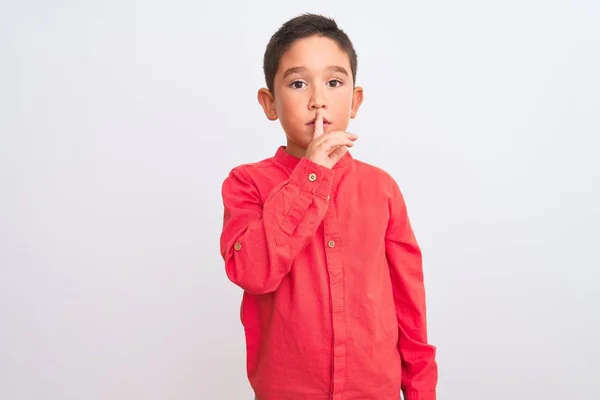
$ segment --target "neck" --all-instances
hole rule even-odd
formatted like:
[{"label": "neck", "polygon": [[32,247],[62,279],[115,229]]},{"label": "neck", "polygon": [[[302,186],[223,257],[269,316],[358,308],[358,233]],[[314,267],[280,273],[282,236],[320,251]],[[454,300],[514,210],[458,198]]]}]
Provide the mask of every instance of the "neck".
[{"label": "neck", "polygon": [[286,153],[287,153],[297,158],[303,158],[306,152],[306,149],[293,142],[291,142],[288,138],[287,143],[287,144],[285,148]]}]

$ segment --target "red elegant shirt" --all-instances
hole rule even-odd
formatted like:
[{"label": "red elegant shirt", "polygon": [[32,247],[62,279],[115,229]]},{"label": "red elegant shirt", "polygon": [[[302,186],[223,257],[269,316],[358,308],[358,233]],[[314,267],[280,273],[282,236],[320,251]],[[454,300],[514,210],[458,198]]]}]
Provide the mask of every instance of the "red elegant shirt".
[{"label": "red elegant shirt", "polygon": [[244,290],[241,308],[241,320],[246,337],[248,379],[259,400],[399,400],[401,389],[406,400],[435,400],[437,379],[436,348],[427,343],[426,306],[421,254],[410,224],[402,194],[393,178],[384,171],[354,159],[348,152],[331,170],[305,159],[292,157],[281,146],[274,157],[233,169],[223,184],[224,222],[220,245],[228,278]]}]

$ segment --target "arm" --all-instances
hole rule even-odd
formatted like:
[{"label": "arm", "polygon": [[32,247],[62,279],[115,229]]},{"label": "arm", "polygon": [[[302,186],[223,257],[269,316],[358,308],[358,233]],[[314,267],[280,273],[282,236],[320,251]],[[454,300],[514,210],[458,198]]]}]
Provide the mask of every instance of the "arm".
[{"label": "arm", "polygon": [[273,189],[263,204],[257,189],[244,172],[243,168],[234,169],[223,183],[222,194],[224,205],[224,220],[220,243],[221,253],[225,262],[227,276],[234,283],[249,293],[258,294],[268,293],[276,290],[284,277],[290,270],[292,262],[299,252],[312,238],[327,211],[333,176],[333,171],[303,157],[288,179]]},{"label": "arm", "polygon": [[402,361],[402,389],[405,400],[435,400],[438,375],[437,364],[435,360],[436,348],[427,342],[426,302],[423,276],[421,252],[412,230],[408,216],[404,199],[397,185],[394,182],[394,193],[390,201],[390,219],[386,239],[386,252],[390,268],[399,332],[399,349]]}]

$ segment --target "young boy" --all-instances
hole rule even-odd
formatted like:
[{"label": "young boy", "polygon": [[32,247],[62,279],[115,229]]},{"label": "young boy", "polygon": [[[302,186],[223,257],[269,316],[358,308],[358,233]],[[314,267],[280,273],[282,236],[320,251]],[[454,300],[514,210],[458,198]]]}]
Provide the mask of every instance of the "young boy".
[{"label": "young boy", "polygon": [[425,295],[420,250],[412,231],[403,197],[395,181],[384,171],[354,159],[347,150],[356,142],[358,136],[345,132],[350,118],[355,117],[363,99],[363,90],[355,85],[357,57],[350,40],[333,20],[317,15],[306,14],[288,21],[273,35],[264,55],[264,69],[267,87],[259,90],[258,99],[268,119],[273,121],[279,119],[287,138],[287,145],[279,148],[272,158],[234,168],[223,183],[224,223],[220,244],[228,278],[244,290],[241,308],[241,319],[246,337],[248,377],[258,400],[399,400],[401,390],[407,400],[435,400],[437,379],[436,348],[427,343]]}]

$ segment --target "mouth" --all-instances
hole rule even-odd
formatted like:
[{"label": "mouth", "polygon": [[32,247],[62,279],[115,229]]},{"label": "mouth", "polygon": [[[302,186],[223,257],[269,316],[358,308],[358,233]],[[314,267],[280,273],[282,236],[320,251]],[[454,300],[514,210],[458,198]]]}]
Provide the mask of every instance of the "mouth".
[{"label": "mouth", "polygon": [[[323,118],[323,123],[324,127],[331,124],[331,122],[325,118]],[[316,119],[316,118],[305,124],[307,125],[314,126]]]}]

